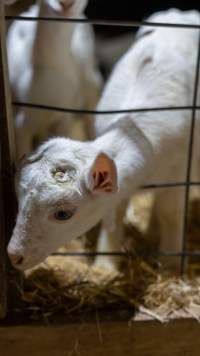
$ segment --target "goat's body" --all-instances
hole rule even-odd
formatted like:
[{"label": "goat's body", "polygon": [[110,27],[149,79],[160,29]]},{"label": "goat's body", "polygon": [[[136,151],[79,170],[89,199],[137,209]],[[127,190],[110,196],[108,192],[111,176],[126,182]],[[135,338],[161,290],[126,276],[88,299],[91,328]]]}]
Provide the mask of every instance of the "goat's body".
[{"label": "goat's body", "polygon": [[[199,30],[176,28],[156,28],[146,28],[139,30],[137,41],[118,63],[105,90],[98,107],[99,110],[106,110],[193,106],[194,89],[199,37]],[[155,184],[182,183],[186,182],[190,134],[191,128],[192,110],[154,111],[126,114],[123,119],[121,115],[96,118],[96,136],[103,135],[100,139],[103,149],[103,137],[112,127],[116,128],[121,125],[130,127],[129,132],[130,141],[132,132],[132,141],[141,142],[145,139],[147,144],[143,149],[143,163],[141,159],[141,167],[139,178],[135,179],[134,172],[138,173],[134,167],[132,174],[130,168],[135,160],[130,158],[134,153],[135,147],[129,148],[121,143],[122,151],[124,148],[124,169],[129,176],[119,195],[119,208],[122,201],[127,199],[138,190],[139,186]],[[156,197],[153,214],[160,225],[161,242],[160,247],[164,250],[180,252],[182,248],[183,220],[184,212],[184,188],[155,189]],[[183,12],[173,9],[150,17],[148,21],[194,24],[200,24],[200,16],[197,11]],[[192,167],[191,177],[192,181],[200,181],[200,143],[199,139],[200,129],[200,118],[197,110],[194,137]],[[104,234],[103,238],[99,243],[99,250],[107,250],[107,239]],[[117,135],[113,142],[112,152],[116,148],[120,139]],[[120,242],[118,246],[115,240],[109,249],[115,250],[120,248]],[[105,263],[105,258],[99,257],[99,264]],[[196,103],[199,105],[200,92]],[[173,260],[176,264],[179,260]]]},{"label": "goat's body", "polygon": [[[119,110],[144,108],[175,107],[192,106],[197,58],[199,31],[194,29],[170,28],[145,28],[139,31],[137,41],[117,65],[105,90],[98,107],[101,110]],[[173,111],[154,111],[128,114],[123,118],[130,122],[142,132],[152,147],[152,156],[151,163],[152,167],[147,178],[147,184],[180,181],[184,182],[186,175],[186,166],[192,111],[188,110]],[[200,24],[200,15],[195,11],[185,13],[177,10],[170,11],[152,16],[148,21]],[[120,120],[120,115],[109,117],[96,117],[96,135],[101,135],[108,131],[110,126]],[[200,150],[198,137],[200,132],[199,127],[200,123],[199,110],[196,115],[194,158],[196,162],[193,166],[197,165]],[[180,165],[183,169],[180,175]],[[199,94],[197,104],[199,106]]]},{"label": "goat's body", "polygon": [[[94,108],[100,91],[100,79],[95,62],[94,35],[91,27],[87,24],[78,24],[43,22],[36,22],[26,21],[24,22],[14,22],[8,34],[8,48],[9,70],[11,85],[16,99],[22,102],[33,103],[65,108],[65,107],[79,109],[90,109]],[[21,134],[25,136],[25,134],[38,137],[40,141],[47,138],[50,133],[65,135],[70,135],[70,127],[73,123],[71,119],[78,119],[75,115],[56,112],[46,112],[42,110],[25,109],[18,111],[16,123],[19,144],[20,148],[22,144]],[[35,17],[40,16],[49,15],[46,4],[32,6],[29,11],[21,15]],[[24,149],[28,150],[24,147],[20,149],[22,155]]]}]

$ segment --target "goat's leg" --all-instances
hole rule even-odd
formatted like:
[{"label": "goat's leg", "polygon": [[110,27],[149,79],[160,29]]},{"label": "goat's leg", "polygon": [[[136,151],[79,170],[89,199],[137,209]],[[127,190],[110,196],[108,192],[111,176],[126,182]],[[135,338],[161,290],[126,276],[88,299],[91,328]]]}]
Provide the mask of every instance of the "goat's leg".
[{"label": "goat's leg", "polygon": [[[98,253],[107,252],[120,252],[121,250],[124,232],[123,229],[123,218],[124,218],[127,205],[127,202],[123,202],[117,209],[116,213],[112,213],[103,220],[102,225],[101,231],[98,239],[97,250]],[[118,269],[121,260],[120,256],[100,256],[102,255],[96,257],[95,262],[95,266],[102,267],[107,270],[114,271]]]},{"label": "goat's leg", "polygon": [[61,119],[58,119],[51,127],[51,134],[53,133],[54,135],[64,137],[62,136],[68,137],[72,139],[83,141],[87,140],[87,136],[85,130],[84,123],[85,117],[78,117],[74,116],[70,118],[69,117],[65,117]]},{"label": "goat's leg", "polygon": [[[183,188],[172,188],[159,193],[156,195],[153,213],[158,223],[159,232],[160,240],[159,246],[159,250],[163,252],[181,252],[182,248],[183,222],[184,200],[184,192]],[[162,260],[163,264],[170,268],[176,271],[180,271],[180,257],[163,257]]]},{"label": "goat's leg", "polygon": [[[20,161],[22,157],[23,157],[28,154],[32,151],[33,132],[32,128],[30,124],[31,121],[29,111],[27,114],[23,111],[18,111],[17,113],[16,111],[15,122],[15,134],[16,142],[17,156],[17,160]],[[25,118],[28,117],[28,120]]]},{"label": "goat's leg", "polygon": [[29,154],[32,150],[32,137],[28,129],[26,128],[20,127],[22,128],[17,128],[15,132],[16,141],[17,155],[17,160],[20,161],[25,155]]}]

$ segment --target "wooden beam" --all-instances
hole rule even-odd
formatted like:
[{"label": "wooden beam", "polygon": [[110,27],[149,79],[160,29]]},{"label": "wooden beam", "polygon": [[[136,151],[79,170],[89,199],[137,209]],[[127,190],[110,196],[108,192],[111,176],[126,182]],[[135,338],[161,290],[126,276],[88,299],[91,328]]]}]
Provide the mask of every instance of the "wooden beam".
[{"label": "wooden beam", "polygon": [[1,244],[0,242],[1,250],[1,263],[0,267],[1,271],[0,276],[0,316],[1,318],[5,316],[7,307],[6,300],[10,294],[10,300],[15,300],[16,295],[13,291],[17,289],[14,287],[18,274],[12,269],[6,256],[6,247],[11,236],[16,216],[17,208],[17,204],[14,187],[15,156],[14,133],[13,120],[11,112],[11,103],[8,79],[5,36],[4,19],[4,7],[1,0],[0,3],[0,166],[0,188],[1,192],[0,221],[1,226],[0,230],[1,236],[0,235]]},{"label": "wooden beam", "polygon": [[4,356],[18,355],[41,356],[58,356],[62,355],[71,356],[107,356],[111,355],[118,356],[126,355],[145,356],[181,356],[185,355],[192,356],[199,356],[200,344],[200,326],[196,321],[190,320],[176,320],[163,325],[156,321],[134,322],[130,325],[126,322],[85,323],[81,322],[72,324],[52,326],[24,326],[0,328],[0,336],[1,354]]}]

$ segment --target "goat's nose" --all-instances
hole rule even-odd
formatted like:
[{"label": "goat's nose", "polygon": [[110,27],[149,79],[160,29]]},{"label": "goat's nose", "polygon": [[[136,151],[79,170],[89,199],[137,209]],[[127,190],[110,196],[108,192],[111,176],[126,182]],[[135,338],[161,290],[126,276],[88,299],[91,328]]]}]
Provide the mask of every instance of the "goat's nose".
[{"label": "goat's nose", "polygon": [[74,4],[74,0],[60,0],[60,3],[63,9],[63,11],[68,12]]},{"label": "goat's nose", "polygon": [[23,262],[24,261],[24,257],[20,254],[15,252],[8,251],[10,252],[8,252],[9,258],[11,262],[14,267],[20,267],[20,266]]}]

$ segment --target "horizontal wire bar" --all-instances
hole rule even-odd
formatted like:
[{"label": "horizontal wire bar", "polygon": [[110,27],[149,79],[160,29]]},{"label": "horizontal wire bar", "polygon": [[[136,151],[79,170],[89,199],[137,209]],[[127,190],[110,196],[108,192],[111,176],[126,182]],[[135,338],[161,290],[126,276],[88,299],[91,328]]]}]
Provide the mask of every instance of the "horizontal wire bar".
[{"label": "horizontal wire bar", "polygon": [[168,111],[189,111],[194,109],[196,110],[200,110],[200,106],[195,106],[195,108],[192,106],[183,106],[171,107],[167,107],[139,108],[134,109],[114,110],[83,110],[71,108],[64,108],[55,106],[39,104],[23,102],[12,102],[13,106],[29,108],[43,110],[54,111],[70,113],[88,115],[88,114],[95,115],[105,115],[133,113],[147,112]]},{"label": "horizontal wire bar", "polygon": [[200,182],[194,182],[188,181],[188,182],[166,183],[151,184],[147,185],[141,186],[141,189],[151,189],[168,188],[185,187],[188,186],[200,186]]},{"label": "horizontal wire bar", "polygon": [[64,256],[79,257],[83,256],[88,257],[105,256],[107,256],[120,257],[118,256],[125,257],[184,257],[200,257],[200,251],[193,251],[175,252],[171,251],[167,252],[159,251],[157,252],[144,252],[140,253],[128,252],[57,252],[52,254],[52,256]]},{"label": "horizontal wire bar", "polygon": [[[142,108],[132,109],[122,110],[106,111],[84,110],[75,109],[67,108],[63,108],[38,104],[14,102],[13,103],[14,106],[24,107],[36,109],[49,110],[63,112],[71,113],[88,114],[110,114],[129,113],[134,112],[132,113],[151,111],[158,111],[189,110],[193,110],[193,106],[168,107],[154,108]],[[193,186],[199,186],[200,182],[177,182],[173,183],[162,183],[146,185],[141,187],[143,189],[166,188],[169,187],[184,187],[188,185]],[[196,109],[200,109],[200,106],[197,106]]]},{"label": "horizontal wire bar", "polygon": [[[67,108],[63,108],[38,104],[27,103],[19,102],[13,102],[13,105],[19,107],[24,107],[36,109],[49,110],[63,112],[71,113],[88,114],[96,114],[94,115],[109,114],[129,113],[133,112],[134,113],[141,112],[154,111],[158,111],[189,110],[193,110],[193,106],[168,107],[154,108],[142,108],[132,109],[122,110],[106,111],[84,110],[75,109]],[[178,187],[184,187],[188,185],[193,186],[199,186],[200,182],[177,182],[173,183],[165,183],[151,184],[140,187],[143,189],[148,189]],[[200,110],[200,105],[195,108]]]},{"label": "horizontal wire bar", "polygon": [[43,21],[58,22],[79,23],[83,23],[102,26],[106,26],[131,27],[137,27],[141,26],[150,27],[162,27],[173,28],[194,29],[200,29],[200,23],[199,25],[195,24],[173,23],[162,23],[158,22],[142,21],[131,21],[111,20],[99,19],[77,18],[54,17],[41,16],[37,17],[27,16],[14,16],[8,15],[4,17],[8,21],[12,20],[23,21]]}]

